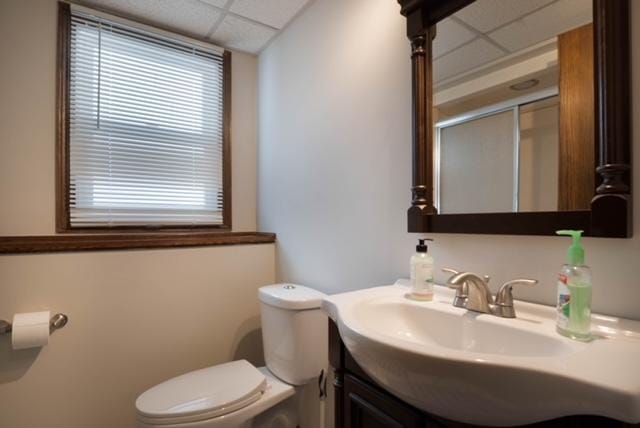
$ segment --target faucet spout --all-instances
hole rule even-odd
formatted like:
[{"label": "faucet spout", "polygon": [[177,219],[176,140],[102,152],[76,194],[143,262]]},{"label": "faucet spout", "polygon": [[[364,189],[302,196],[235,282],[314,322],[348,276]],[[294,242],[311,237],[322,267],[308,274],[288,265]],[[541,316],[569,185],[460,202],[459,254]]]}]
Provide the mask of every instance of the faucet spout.
[{"label": "faucet spout", "polygon": [[444,268],[443,272],[455,274],[447,280],[448,287],[456,290],[456,294],[453,300],[453,306],[467,309],[468,310],[482,313],[486,313],[505,318],[515,318],[516,314],[513,301],[512,291],[513,285],[535,285],[539,281],[531,279],[516,279],[503,284],[496,296],[495,301],[489,289],[488,284],[490,277],[486,275],[482,277],[472,272],[459,272],[453,269],[448,268]]},{"label": "faucet spout", "polygon": [[477,274],[470,272],[464,272],[453,276],[448,281],[448,286],[452,288],[462,287],[466,282],[467,286],[467,297],[466,308],[469,310],[484,313],[492,313],[492,309],[494,301],[488,286],[485,280]]}]

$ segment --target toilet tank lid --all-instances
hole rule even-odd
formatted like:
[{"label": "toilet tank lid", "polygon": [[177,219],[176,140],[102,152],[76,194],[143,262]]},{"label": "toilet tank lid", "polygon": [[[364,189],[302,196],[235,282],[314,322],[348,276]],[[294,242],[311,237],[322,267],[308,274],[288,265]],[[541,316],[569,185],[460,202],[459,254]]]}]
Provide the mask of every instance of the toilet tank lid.
[{"label": "toilet tank lid", "polygon": [[319,308],[323,299],[326,295],[323,293],[308,287],[295,284],[285,283],[261,287],[259,290],[259,297],[260,301],[266,304],[284,309],[295,310],[300,310],[315,309]]}]

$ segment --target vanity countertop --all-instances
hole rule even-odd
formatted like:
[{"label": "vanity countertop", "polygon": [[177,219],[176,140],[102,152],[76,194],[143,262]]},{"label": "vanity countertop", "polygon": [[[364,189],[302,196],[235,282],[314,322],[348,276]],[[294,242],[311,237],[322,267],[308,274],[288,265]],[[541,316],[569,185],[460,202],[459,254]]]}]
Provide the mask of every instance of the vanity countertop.
[{"label": "vanity countertop", "polygon": [[593,341],[586,343],[572,340],[559,335],[555,330],[556,308],[539,304],[515,301],[517,318],[510,319],[472,312],[452,306],[453,291],[441,286],[435,286],[434,302],[420,302],[406,298],[409,289],[406,280],[399,280],[396,284],[327,296],[322,303],[322,308],[336,323],[346,347],[367,374],[395,395],[422,410],[463,422],[497,426],[525,424],[574,414],[596,414],[632,423],[640,422],[640,321],[592,314]]}]

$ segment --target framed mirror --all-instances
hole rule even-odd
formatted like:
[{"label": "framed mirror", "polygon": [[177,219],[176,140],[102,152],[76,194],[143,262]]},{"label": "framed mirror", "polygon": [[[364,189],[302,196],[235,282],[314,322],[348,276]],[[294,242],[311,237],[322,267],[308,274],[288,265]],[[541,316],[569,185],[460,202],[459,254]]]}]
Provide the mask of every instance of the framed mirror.
[{"label": "framed mirror", "polygon": [[400,0],[401,12],[407,19],[407,33],[412,45],[413,169],[412,203],[408,213],[408,232],[518,234],[549,235],[562,228],[583,229],[588,236],[631,237],[631,191],[629,1],[585,0]]}]

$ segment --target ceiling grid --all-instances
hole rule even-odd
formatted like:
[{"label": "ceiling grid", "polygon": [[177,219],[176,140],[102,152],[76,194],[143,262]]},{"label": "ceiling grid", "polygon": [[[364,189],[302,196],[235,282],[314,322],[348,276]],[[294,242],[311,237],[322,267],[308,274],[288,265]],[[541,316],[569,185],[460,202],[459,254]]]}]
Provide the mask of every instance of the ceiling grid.
[{"label": "ceiling grid", "polygon": [[314,0],[78,0],[78,3],[123,16],[135,20],[136,18],[146,23],[155,24],[203,39],[207,39],[223,47],[255,54],[259,53],[298,15]]},{"label": "ceiling grid", "polygon": [[438,34],[443,36],[440,40],[436,37],[434,44],[434,82],[438,82],[480,67],[485,64],[506,58],[521,50],[545,41],[561,33],[585,24],[592,20],[592,0],[479,0],[438,24]]}]

